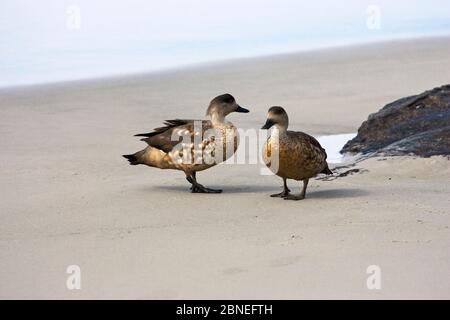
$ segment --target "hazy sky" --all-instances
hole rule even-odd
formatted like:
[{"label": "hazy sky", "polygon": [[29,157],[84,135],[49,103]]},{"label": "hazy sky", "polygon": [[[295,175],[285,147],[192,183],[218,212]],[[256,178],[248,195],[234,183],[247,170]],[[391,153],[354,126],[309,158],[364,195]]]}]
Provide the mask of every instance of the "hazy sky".
[{"label": "hazy sky", "polygon": [[[0,0],[0,86],[61,80],[164,69],[201,62],[298,50],[312,47],[335,45],[348,42],[371,41],[380,38],[424,34],[450,33],[450,0],[390,0],[376,1],[354,0],[341,1],[257,0],[175,0],[161,1],[127,0],[123,1],[105,0]],[[376,5],[380,10],[379,28],[367,28],[367,21],[374,17],[374,10],[368,10],[369,5]]]}]

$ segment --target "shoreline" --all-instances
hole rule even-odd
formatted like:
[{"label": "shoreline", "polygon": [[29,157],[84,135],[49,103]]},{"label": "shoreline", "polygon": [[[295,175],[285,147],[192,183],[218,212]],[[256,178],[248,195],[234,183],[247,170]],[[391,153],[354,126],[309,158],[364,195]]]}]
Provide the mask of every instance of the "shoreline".
[{"label": "shoreline", "polygon": [[56,81],[19,84],[10,86],[0,86],[0,93],[3,91],[49,87],[62,87],[75,85],[92,84],[105,81],[110,82],[123,81],[174,75],[181,73],[197,71],[217,67],[224,67],[228,65],[235,65],[247,62],[254,62],[261,60],[281,59],[299,55],[314,54],[326,54],[332,51],[352,50],[365,49],[372,47],[383,46],[388,46],[393,44],[427,41],[436,41],[443,40],[450,41],[450,32],[444,32],[436,34],[419,34],[401,35],[364,41],[359,40],[358,42],[348,41],[341,44],[331,45],[325,45],[314,47],[283,52],[263,54],[255,56],[249,56],[219,60],[214,60],[184,65],[152,70],[119,74],[113,74],[76,79],[71,79]]}]

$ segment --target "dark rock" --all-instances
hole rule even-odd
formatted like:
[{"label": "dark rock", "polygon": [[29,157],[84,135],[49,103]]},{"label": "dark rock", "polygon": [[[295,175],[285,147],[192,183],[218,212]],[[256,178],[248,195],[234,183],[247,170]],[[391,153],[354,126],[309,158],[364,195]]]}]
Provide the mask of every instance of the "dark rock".
[{"label": "dark rock", "polygon": [[419,95],[403,98],[387,105],[376,113],[370,115],[367,121],[362,124],[358,131],[358,135],[353,139],[347,142],[340,153],[381,153],[387,155],[405,155],[412,154],[425,157],[436,155],[450,155],[450,84],[424,92]]},{"label": "dark rock", "polygon": [[450,155],[450,126],[441,129],[426,131],[401,140],[389,145],[381,150],[382,153],[392,155],[399,155],[412,154],[427,157],[435,155]]}]

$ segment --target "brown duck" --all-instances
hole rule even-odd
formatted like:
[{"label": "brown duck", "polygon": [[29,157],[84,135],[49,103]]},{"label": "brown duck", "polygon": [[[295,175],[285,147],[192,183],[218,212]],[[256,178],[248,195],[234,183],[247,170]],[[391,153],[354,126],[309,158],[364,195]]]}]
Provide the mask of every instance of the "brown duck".
[{"label": "brown duck", "polygon": [[135,135],[144,138],[140,140],[147,142],[148,147],[136,153],[124,156],[132,166],[140,164],[158,168],[180,170],[184,172],[188,181],[192,184],[191,191],[195,193],[219,193],[223,191],[207,188],[197,182],[196,172],[207,169],[230,158],[235,152],[238,146],[238,140],[237,129],[232,123],[225,120],[226,116],[233,112],[248,113],[248,110],[238,105],[231,94],[223,94],[213,99],[210,103],[206,113],[210,120],[166,120],[163,127],[156,128],[153,132]]},{"label": "brown duck", "polygon": [[[302,132],[288,131],[289,120],[286,111],[281,107],[271,107],[268,112],[268,117],[266,122],[262,129],[268,129],[274,127],[270,137],[266,142],[263,149],[263,158],[265,163],[274,173],[282,178],[284,183],[284,187],[281,193],[271,195],[271,197],[281,197],[287,200],[301,200],[305,198],[306,191],[309,179],[320,173],[327,174],[332,174],[326,161],[327,155],[325,151],[314,137]],[[287,185],[287,179],[293,179],[299,181],[303,181],[303,187],[300,195],[291,195]]]}]

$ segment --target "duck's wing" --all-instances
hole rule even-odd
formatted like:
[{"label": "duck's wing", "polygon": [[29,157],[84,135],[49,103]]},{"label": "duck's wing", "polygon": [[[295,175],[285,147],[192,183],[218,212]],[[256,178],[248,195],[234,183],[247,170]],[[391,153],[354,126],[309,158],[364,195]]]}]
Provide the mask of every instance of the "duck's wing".
[{"label": "duck's wing", "polygon": [[[169,152],[178,144],[183,140],[183,136],[190,135],[192,142],[196,131],[201,130],[200,134],[213,127],[211,121],[201,120],[188,120],[176,119],[174,120],[167,120],[164,122],[164,126],[155,128],[152,132],[134,135],[145,138],[141,139],[151,146],[165,152]],[[196,127],[201,124],[201,129]]]},{"label": "duck's wing", "polygon": [[322,150],[325,154],[326,156],[326,151],[320,144],[318,140],[311,136],[305,133],[304,134],[305,138],[308,139],[309,143],[310,143],[315,146]]},{"label": "duck's wing", "polygon": [[324,150],[320,144],[318,140],[311,136],[303,132],[294,131],[290,131],[291,134],[296,137],[307,142],[308,143],[314,146]]},{"label": "duck's wing", "polygon": [[310,144],[320,149],[324,155],[324,162],[325,160],[326,165],[324,169],[320,173],[326,174],[329,175],[334,173],[329,169],[329,168],[327,163],[326,163],[327,155],[326,151],[320,144],[318,140],[311,136],[305,133],[301,132],[297,132],[295,133]]},{"label": "duck's wing", "polygon": [[304,142],[305,142],[317,148],[323,152],[325,156],[325,160],[327,157],[327,155],[325,150],[320,144],[318,140],[311,136],[303,132],[298,132],[290,131],[289,133],[297,139],[299,139]]}]

